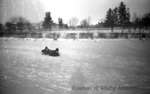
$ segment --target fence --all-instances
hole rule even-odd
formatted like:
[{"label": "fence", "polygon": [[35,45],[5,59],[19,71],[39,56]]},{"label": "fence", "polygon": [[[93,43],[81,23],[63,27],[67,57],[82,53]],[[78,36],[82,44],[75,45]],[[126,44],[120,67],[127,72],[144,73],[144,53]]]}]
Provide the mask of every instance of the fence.
[{"label": "fence", "polygon": [[122,38],[126,39],[131,38],[150,38],[150,33],[120,33],[116,32],[114,33],[108,32],[110,33],[100,32],[80,32],[74,33],[76,32],[72,33],[67,32],[65,33],[57,32],[49,33],[43,34],[45,33],[37,33],[33,32],[35,33],[10,33],[12,34],[8,33],[10,34],[2,33],[1,32],[0,37],[10,37],[25,38],[45,38],[54,39],[56,40],[60,38],[67,39],[98,39],[102,38],[107,39],[113,39]]}]

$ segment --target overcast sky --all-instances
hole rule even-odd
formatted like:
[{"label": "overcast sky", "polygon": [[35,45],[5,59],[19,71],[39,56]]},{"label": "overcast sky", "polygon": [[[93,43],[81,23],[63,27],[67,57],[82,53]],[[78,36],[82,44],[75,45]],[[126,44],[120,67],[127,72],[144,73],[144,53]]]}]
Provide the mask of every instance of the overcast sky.
[{"label": "overcast sky", "polygon": [[65,23],[68,23],[69,19],[73,17],[77,17],[80,21],[81,20],[88,17],[92,18],[91,19],[91,23],[95,24],[96,22],[97,24],[98,20],[101,20],[105,18],[106,12],[108,9],[109,8],[113,8],[116,6],[118,6],[121,1],[124,1],[125,3],[130,9],[131,14],[135,13],[140,16],[148,12],[150,12],[150,0],[0,0],[0,22],[4,23],[5,22],[12,17],[18,16],[22,16],[29,20],[31,22],[37,22],[42,21],[46,11],[50,11],[51,13],[52,19],[57,23],[58,16],[59,17],[63,18],[63,19]]}]

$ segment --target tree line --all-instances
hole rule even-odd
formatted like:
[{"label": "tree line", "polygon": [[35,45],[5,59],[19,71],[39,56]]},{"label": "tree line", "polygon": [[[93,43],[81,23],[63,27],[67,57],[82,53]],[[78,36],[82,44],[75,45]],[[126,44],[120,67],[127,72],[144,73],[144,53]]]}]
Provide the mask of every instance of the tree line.
[{"label": "tree line", "polygon": [[[111,29],[113,33],[114,27],[121,27],[122,33],[125,28],[134,28],[135,30],[138,29],[149,29],[150,25],[150,13],[148,13],[142,16],[143,17],[139,17],[136,15],[134,15],[134,17],[133,21],[131,21],[131,17],[130,10],[126,5],[124,2],[120,2],[120,4],[114,8],[109,8],[106,12],[106,16],[104,21],[100,22],[99,23],[95,25],[91,25],[90,22],[90,17],[87,18],[80,21],[80,24],[78,24],[79,22],[78,18],[74,17],[70,19],[68,24],[65,24],[62,18],[58,18],[58,24],[55,23],[52,18],[50,12],[46,12],[41,25],[41,29],[44,30],[52,30],[53,26],[55,28],[63,29],[76,28],[98,28],[102,27],[107,28],[111,28]],[[23,17],[13,17],[3,25],[4,24],[0,24],[0,31],[3,31],[11,33],[12,32],[24,32],[33,31],[35,30],[35,26],[25,18]]]},{"label": "tree line", "polygon": [[25,31],[31,31],[33,27],[31,23],[29,21],[22,17],[14,17],[12,18],[8,21],[4,24],[6,25],[0,24],[0,30],[1,32],[10,33],[17,33],[18,32],[19,33]]},{"label": "tree line", "polygon": [[129,28],[133,27],[135,29],[148,29],[150,26],[150,13],[145,14],[144,16],[140,18],[141,17],[137,17],[136,14],[133,21],[131,21],[131,16],[130,11],[129,7],[128,9],[124,2],[120,2],[119,6],[114,8],[114,9],[109,8],[107,12],[106,11],[106,16],[105,20],[102,24],[106,27],[110,27],[113,32],[113,28],[116,27],[122,27],[122,32],[125,28]]}]

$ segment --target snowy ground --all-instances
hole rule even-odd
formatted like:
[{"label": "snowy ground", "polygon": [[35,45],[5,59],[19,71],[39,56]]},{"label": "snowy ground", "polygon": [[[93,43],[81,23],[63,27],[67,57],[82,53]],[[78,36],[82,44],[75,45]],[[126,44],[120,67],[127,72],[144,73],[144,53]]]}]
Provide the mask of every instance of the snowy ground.
[{"label": "snowy ground", "polygon": [[[63,39],[55,41],[48,39],[34,39],[4,38],[0,38],[0,94],[150,94],[150,50],[150,40],[144,40],[146,41],[135,39],[130,40],[124,39],[113,39],[85,40],[67,40]],[[52,49],[59,48],[61,56],[59,57],[53,57],[41,55],[41,50],[46,46]]]}]

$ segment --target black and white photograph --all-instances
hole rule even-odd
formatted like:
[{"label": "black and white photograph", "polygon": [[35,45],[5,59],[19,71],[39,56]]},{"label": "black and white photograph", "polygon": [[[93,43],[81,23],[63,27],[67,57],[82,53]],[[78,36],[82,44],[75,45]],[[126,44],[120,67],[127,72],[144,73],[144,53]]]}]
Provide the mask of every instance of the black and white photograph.
[{"label": "black and white photograph", "polygon": [[150,0],[0,0],[0,94],[150,94]]}]

